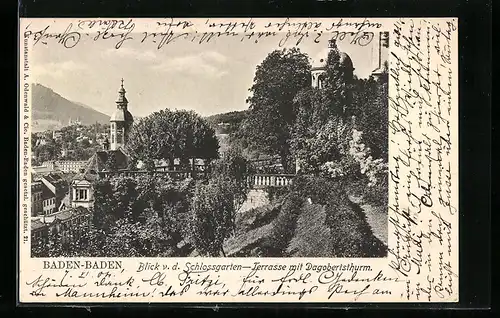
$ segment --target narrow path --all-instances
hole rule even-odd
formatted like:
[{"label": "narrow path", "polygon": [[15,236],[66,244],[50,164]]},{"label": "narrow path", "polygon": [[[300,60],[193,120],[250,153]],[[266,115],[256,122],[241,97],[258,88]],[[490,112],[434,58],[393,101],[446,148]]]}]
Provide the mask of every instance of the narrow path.
[{"label": "narrow path", "polygon": [[269,200],[267,193],[263,190],[255,189],[253,189],[248,192],[247,198],[240,208],[237,213],[243,213],[255,208],[261,207],[266,205],[270,203]]},{"label": "narrow path", "polygon": [[387,246],[388,244],[388,215],[387,211],[384,211],[382,207],[374,206],[364,202],[362,196],[349,195],[349,199],[354,203],[360,206],[366,217],[366,219],[371,228],[373,234],[381,241]]}]

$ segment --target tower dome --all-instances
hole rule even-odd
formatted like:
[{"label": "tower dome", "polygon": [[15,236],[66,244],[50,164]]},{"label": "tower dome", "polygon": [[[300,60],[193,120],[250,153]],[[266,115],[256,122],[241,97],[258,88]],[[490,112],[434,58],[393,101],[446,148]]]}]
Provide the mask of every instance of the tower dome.
[{"label": "tower dome", "polygon": [[352,78],[354,67],[351,59],[347,53],[338,51],[335,40],[330,40],[328,47],[321,51],[316,57],[312,59],[311,64],[311,75],[312,87],[317,88],[323,88],[324,86],[325,77],[324,73],[326,72],[327,62],[328,56],[331,50],[337,50],[339,53],[339,68],[344,71],[349,81]]},{"label": "tower dome", "polygon": [[345,52],[340,52],[340,56],[339,63],[341,67],[342,68],[350,70],[352,70],[354,69],[352,61],[348,54],[344,53]]}]

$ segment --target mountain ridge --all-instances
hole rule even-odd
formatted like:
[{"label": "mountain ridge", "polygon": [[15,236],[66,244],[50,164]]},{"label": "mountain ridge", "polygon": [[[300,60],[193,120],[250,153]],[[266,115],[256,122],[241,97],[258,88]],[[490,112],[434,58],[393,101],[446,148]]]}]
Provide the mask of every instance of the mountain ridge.
[{"label": "mountain ridge", "polygon": [[72,101],[64,97],[50,88],[35,82],[32,86],[32,130],[36,132],[46,130],[59,129],[64,126],[68,125],[69,121],[78,119],[82,124],[87,125],[98,123],[104,124],[109,122],[110,116],[102,113],[89,106],[79,102]]}]

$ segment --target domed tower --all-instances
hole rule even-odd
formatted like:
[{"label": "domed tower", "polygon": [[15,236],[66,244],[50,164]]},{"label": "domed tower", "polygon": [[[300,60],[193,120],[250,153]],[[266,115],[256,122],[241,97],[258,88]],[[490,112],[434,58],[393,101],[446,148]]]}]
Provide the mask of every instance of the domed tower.
[{"label": "domed tower", "polygon": [[125,146],[128,139],[128,135],[131,127],[133,123],[133,118],[132,114],[128,110],[128,101],[125,95],[126,92],[123,85],[123,78],[121,81],[121,86],[119,90],[119,96],[116,102],[117,106],[116,111],[112,115],[110,119],[110,150],[116,150],[121,147]]},{"label": "domed tower", "polygon": [[313,59],[312,63],[311,74],[312,78],[311,79],[312,87],[322,89],[324,86],[326,68],[327,58],[330,50],[329,48],[322,51],[318,54],[316,58]]},{"label": "domed tower", "polygon": [[[324,88],[325,80],[325,75],[327,66],[327,62],[328,56],[331,50],[338,50],[335,40],[329,40],[328,48],[319,53],[316,58],[313,59],[312,64],[311,73],[312,87],[321,89]],[[354,68],[351,58],[347,54],[343,52],[339,52],[339,68],[344,72],[347,81],[352,80]]]}]

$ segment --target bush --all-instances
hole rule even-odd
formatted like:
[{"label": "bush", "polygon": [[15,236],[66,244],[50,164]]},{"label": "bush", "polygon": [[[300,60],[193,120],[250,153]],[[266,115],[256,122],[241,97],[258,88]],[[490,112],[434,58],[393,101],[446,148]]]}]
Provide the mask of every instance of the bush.
[{"label": "bush", "polygon": [[223,242],[234,233],[235,227],[235,203],[232,185],[221,178],[222,179],[212,179],[206,184],[199,184],[196,188],[192,203],[193,223],[193,231],[191,239],[197,251],[203,255],[217,257],[222,253],[224,257],[226,256],[223,247]]},{"label": "bush", "polygon": [[267,186],[266,191],[268,194],[268,198],[270,202],[273,202],[281,200],[290,192],[290,188],[288,186],[285,186],[281,187],[268,187]]},{"label": "bush", "polygon": [[337,257],[365,257],[386,256],[386,248],[384,244],[374,236],[369,225],[366,220],[361,208],[350,201],[344,189],[337,185],[331,184],[331,192],[328,198],[325,208],[327,215],[327,224],[330,228],[333,236],[332,241],[334,243],[333,254]]},{"label": "bush", "polygon": [[298,193],[291,193],[285,200],[280,212],[274,222],[274,228],[267,245],[268,252],[270,255],[275,257],[284,255],[290,241],[294,235],[297,222],[304,201]]},{"label": "bush", "polygon": [[313,175],[302,175],[295,178],[291,187],[291,191],[295,192],[303,198],[311,198],[314,203],[322,204],[322,205],[326,204],[325,199],[330,196],[331,191],[330,187],[332,183],[329,179]]},{"label": "bush", "polygon": [[371,204],[384,207],[384,210],[387,210],[388,206],[388,173],[381,173],[378,177],[378,181],[377,185],[366,187],[364,193],[364,198]]}]

